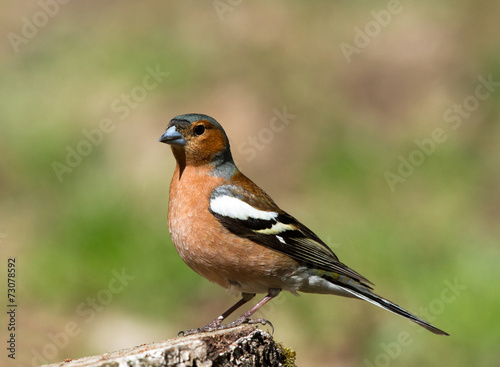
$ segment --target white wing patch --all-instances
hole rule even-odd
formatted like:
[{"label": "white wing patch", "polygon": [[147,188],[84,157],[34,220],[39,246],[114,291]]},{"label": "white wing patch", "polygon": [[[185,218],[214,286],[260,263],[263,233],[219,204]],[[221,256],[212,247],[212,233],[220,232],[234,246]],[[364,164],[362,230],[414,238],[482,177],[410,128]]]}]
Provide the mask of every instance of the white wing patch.
[{"label": "white wing patch", "polygon": [[244,202],[237,198],[225,195],[223,195],[210,199],[210,209],[214,212],[220,215],[241,220],[246,220],[250,218],[262,220],[274,220],[279,215],[276,212],[259,210]]},{"label": "white wing patch", "polygon": [[282,243],[286,245],[287,244],[285,240],[280,236],[276,235],[276,238]]},{"label": "white wing patch", "polygon": [[[296,229],[296,228],[290,225],[281,223],[282,222],[278,222],[274,224],[270,228],[259,230],[255,230],[255,232],[263,234],[267,234],[276,235],[282,233],[286,231],[292,231]],[[283,239],[281,238],[281,242],[283,242]],[[276,236],[278,237],[279,240],[280,238],[280,237]]]}]

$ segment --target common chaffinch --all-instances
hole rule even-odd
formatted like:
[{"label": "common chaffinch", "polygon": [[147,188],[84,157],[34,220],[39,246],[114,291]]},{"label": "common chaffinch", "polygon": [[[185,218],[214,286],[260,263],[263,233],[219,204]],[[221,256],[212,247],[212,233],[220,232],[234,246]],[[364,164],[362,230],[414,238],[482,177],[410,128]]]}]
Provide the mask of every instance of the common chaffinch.
[{"label": "common chaffinch", "polygon": [[241,300],[205,327],[197,330],[210,330],[220,327],[223,320],[258,293],[267,294],[262,300],[230,325],[237,325],[248,322],[267,322],[261,319],[251,320],[253,314],[282,291],[328,294],[359,298],[406,318],[436,334],[449,335],[394,303],[375,294],[370,281],[341,262],[331,249],[310,229],[280,208],[261,188],[240,172],[233,161],[227,136],[221,125],[213,118],[200,114],[185,114],[173,118],[159,141],[170,145],[177,164],[169,189],[168,226],[171,237],[177,251],[186,264],[200,275],[233,292],[242,294]]}]

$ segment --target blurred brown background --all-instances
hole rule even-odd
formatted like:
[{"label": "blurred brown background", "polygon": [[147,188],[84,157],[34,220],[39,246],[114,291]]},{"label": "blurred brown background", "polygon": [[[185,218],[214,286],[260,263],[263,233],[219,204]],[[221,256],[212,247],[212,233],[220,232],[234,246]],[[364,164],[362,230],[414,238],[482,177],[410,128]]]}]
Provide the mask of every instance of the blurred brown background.
[{"label": "blurred brown background", "polygon": [[[233,0],[166,2],[101,1],[71,2],[44,0],[37,2],[2,2],[0,14],[0,201],[1,278],[7,278],[7,258],[16,257],[17,303],[16,360],[8,359],[7,298],[2,296],[2,365],[27,366],[95,354],[174,337],[178,331],[204,325],[237,299],[192,272],[177,255],[169,238],[166,220],[169,184],[175,162],[169,148],[157,142],[171,117],[193,111],[211,115],[226,128],[238,167],[274,197],[277,203],[314,230],[344,262],[377,284],[376,291],[452,334],[445,339],[420,330],[401,318],[361,301],[321,295],[281,296],[259,315],[273,321],[276,339],[297,350],[299,366],[494,366],[500,364],[499,295],[500,135],[500,3],[492,1],[429,2],[250,2]],[[7,295],[7,281],[1,281],[0,294]]]}]

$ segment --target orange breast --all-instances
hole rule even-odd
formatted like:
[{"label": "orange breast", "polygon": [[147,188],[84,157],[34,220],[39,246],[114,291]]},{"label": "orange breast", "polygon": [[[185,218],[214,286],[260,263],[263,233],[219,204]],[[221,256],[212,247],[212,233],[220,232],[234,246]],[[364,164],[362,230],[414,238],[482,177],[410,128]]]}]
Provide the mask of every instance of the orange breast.
[{"label": "orange breast", "polygon": [[256,293],[267,293],[269,288],[279,288],[286,289],[289,278],[298,267],[298,263],[289,257],[248,240],[236,236],[223,227],[209,211],[209,200],[211,193],[215,187],[219,186],[224,179],[219,177],[211,176],[204,168],[187,166],[179,178],[179,170],[177,166],[170,187],[168,221],[170,234],[177,251],[186,264],[199,274],[223,287],[239,292]]}]

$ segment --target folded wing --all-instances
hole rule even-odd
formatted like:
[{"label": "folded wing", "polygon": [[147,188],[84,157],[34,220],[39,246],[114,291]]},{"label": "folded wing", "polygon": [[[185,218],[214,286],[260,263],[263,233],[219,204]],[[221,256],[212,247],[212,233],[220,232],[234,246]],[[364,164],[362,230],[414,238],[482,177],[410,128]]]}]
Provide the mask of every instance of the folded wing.
[{"label": "folded wing", "polygon": [[210,199],[210,211],[224,227],[234,234],[248,239],[258,244],[287,255],[300,262],[308,264],[313,267],[353,278],[369,288],[372,283],[364,277],[342,263],[328,246],[315,234],[311,230],[283,211],[268,197],[263,201],[253,193],[239,186],[233,185],[226,185],[216,188],[212,193]]}]

